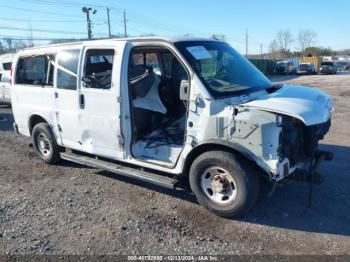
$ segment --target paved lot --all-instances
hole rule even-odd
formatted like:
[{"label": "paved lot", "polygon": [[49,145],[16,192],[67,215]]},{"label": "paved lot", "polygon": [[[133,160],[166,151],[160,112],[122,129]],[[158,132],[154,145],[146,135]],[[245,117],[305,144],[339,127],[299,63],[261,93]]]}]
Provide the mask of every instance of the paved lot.
[{"label": "paved lot", "polygon": [[319,185],[313,187],[312,206],[304,213],[308,198],[309,184],[302,182],[294,182],[278,189],[271,199],[266,196],[268,188],[263,190],[256,206],[246,218],[239,220],[223,219],[213,215],[197,204],[193,196],[188,193],[170,191],[120,178],[112,174],[64,162],[56,166],[47,166],[36,158],[33,149],[29,147],[30,140],[12,133],[11,128],[12,117],[10,108],[0,106],[0,254],[42,253],[55,254],[187,254],[350,254],[350,78],[345,73],[332,76],[285,76],[273,77],[272,81],[282,81],[318,87],[332,95],[336,104],[332,127],[330,132],[322,143],[322,147],[333,152],[335,156],[334,161],[322,164],[320,172],[325,180]]}]

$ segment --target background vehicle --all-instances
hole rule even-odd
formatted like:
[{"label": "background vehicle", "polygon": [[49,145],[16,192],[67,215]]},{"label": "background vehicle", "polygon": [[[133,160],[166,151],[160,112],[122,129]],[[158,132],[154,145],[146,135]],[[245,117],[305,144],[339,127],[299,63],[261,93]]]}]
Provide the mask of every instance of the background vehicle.
[{"label": "background vehicle", "polygon": [[317,72],[315,67],[314,64],[310,63],[301,63],[298,67],[296,72],[298,75],[305,74],[316,74]]},{"label": "background vehicle", "polygon": [[326,61],[328,62],[322,62],[321,64],[320,71],[319,69],[320,74],[336,74],[337,72],[337,67],[334,62]]},{"label": "background vehicle", "polygon": [[7,53],[9,54],[4,54],[0,55],[0,102],[10,103],[11,101],[10,87],[11,75],[11,70],[12,62],[14,55],[13,53]]},{"label": "background vehicle", "polygon": [[328,95],[318,90],[299,86],[275,86],[245,58],[224,42],[206,39],[149,37],[94,41],[56,45],[29,49],[19,52],[14,62],[12,96],[12,103],[15,120],[14,126],[21,134],[32,137],[34,149],[39,157],[49,164],[58,162],[61,158],[171,188],[176,187],[182,181],[188,181],[199,202],[213,212],[224,217],[234,217],[242,215],[252,207],[259,193],[259,173],[275,183],[301,170],[310,170],[310,163],[317,162],[324,157],[331,158],[327,152],[317,150],[318,141],[328,132],[333,102]]},{"label": "background vehicle", "polygon": [[319,69],[321,65],[322,59],[321,57],[317,56],[304,56],[303,58],[302,56],[300,60],[302,64],[303,63],[313,64],[317,72],[318,72]]},{"label": "background vehicle", "polygon": [[277,62],[275,66],[275,70],[274,70],[276,74],[292,74],[296,73],[296,71],[297,67],[293,61],[289,61],[287,60],[285,61],[281,61]]},{"label": "background vehicle", "polygon": [[10,73],[5,71],[0,71],[0,102],[10,103],[11,101],[10,85],[11,79]]},{"label": "background vehicle", "polygon": [[341,61],[337,61],[339,62],[336,62],[337,71],[344,71],[348,70],[349,66],[349,64],[345,62]]}]

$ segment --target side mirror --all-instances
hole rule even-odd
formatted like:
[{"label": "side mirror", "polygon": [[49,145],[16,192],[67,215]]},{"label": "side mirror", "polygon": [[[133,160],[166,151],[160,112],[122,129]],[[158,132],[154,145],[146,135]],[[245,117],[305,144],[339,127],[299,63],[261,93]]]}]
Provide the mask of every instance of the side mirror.
[{"label": "side mirror", "polygon": [[190,85],[188,80],[182,80],[180,84],[180,100],[187,101],[189,101],[189,97]]}]

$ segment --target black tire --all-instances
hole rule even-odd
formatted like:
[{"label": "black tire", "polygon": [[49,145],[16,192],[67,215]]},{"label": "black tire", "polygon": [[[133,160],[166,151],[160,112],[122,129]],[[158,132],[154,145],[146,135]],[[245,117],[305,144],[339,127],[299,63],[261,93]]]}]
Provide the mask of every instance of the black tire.
[{"label": "black tire", "polygon": [[[223,151],[210,151],[202,154],[194,160],[190,169],[189,178],[191,188],[196,197],[198,202],[212,212],[222,217],[231,218],[236,218],[245,214],[255,203],[259,194],[259,180],[255,170],[251,166],[252,164],[246,159],[240,155],[235,154]],[[235,198],[225,204],[219,204],[208,197],[208,192],[210,196],[210,191],[203,189],[203,182],[204,176],[208,176],[205,171],[210,169],[212,167],[219,167],[226,171],[233,179],[235,183],[236,193]],[[231,182],[227,185],[231,186]]]},{"label": "black tire", "polygon": [[[39,157],[44,161],[49,164],[54,164],[60,161],[60,148],[57,144],[55,137],[51,129],[47,123],[40,123],[36,125],[35,125],[33,129],[32,134],[33,145],[36,152]],[[42,142],[43,144],[40,143]]]}]

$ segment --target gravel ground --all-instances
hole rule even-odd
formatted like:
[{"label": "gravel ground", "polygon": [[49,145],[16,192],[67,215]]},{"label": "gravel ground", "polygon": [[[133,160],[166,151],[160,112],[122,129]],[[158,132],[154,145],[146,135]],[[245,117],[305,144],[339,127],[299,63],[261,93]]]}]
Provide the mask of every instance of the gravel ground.
[{"label": "gravel ground", "polygon": [[65,162],[55,166],[49,166],[38,160],[29,144],[30,139],[11,133],[11,124],[13,120],[10,108],[0,106],[0,254],[122,254],[126,255],[195,254],[350,254],[350,124],[350,76],[340,75],[328,76],[287,76],[273,77],[272,81],[294,83],[318,87],[332,95],[336,104],[331,131],[322,143],[322,147],[333,152],[335,156],[334,161],[321,164],[320,174],[324,179],[320,185],[314,186],[311,207],[303,214],[307,204],[309,185],[304,182],[294,182],[279,188],[271,198],[267,197],[268,188],[263,190],[256,206],[244,219],[234,220],[220,218],[210,213],[197,204],[193,195],[182,191],[172,191],[126,179],[122,179],[112,174]]}]

